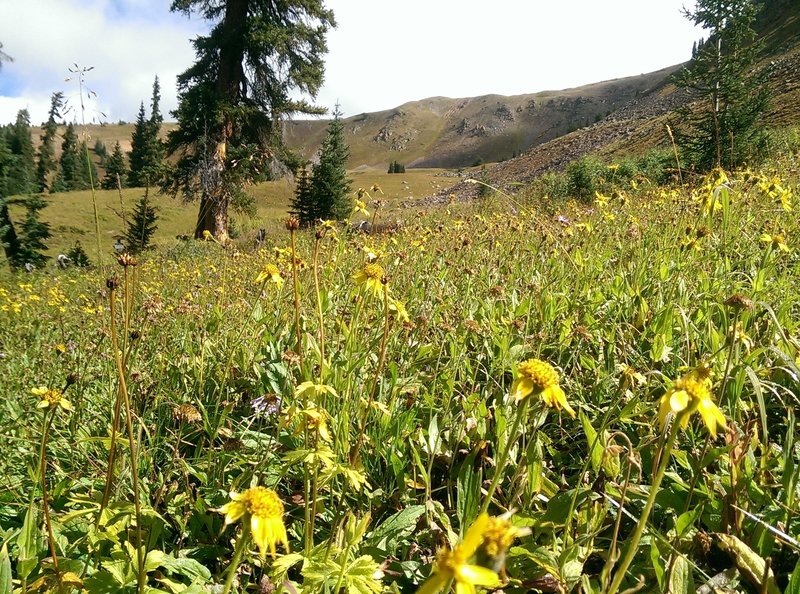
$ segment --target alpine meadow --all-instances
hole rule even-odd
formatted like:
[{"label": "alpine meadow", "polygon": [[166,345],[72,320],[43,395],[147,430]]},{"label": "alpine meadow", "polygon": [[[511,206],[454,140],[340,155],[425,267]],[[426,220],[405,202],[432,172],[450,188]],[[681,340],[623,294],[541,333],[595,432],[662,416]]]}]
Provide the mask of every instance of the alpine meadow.
[{"label": "alpine meadow", "polygon": [[[687,62],[658,71],[559,91],[408,102],[388,111],[350,115],[313,103],[323,85],[329,37],[339,18],[324,0],[171,0],[172,15],[201,20],[209,27],[192,41],[195,58],[173,81],[156,76],[134,122],[85,124],[94,69],[75,64],[69,73],[81,99],[54,88],[46,121],[36,126],[25,108],[0,134],[0,594],[537,594],[800,594],[800,219],[800,4],[795,0],[696,0],[682,15],[703,30]],[[12,43],[0,44],[0,70],[17,61]],[[163,90],[176,86],[178,107],[163,114]]]}]

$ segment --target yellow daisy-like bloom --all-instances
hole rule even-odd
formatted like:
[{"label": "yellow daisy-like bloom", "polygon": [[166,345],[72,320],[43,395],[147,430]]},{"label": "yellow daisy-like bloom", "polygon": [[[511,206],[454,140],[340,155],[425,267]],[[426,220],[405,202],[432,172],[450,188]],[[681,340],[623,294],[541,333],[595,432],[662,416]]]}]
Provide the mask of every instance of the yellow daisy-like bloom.
[{"label": "yellow daisy-like bloom", "polygon": [[246,521],[249,517],[253,539],[258,547],[262,558],[266,556],[267,550],[273,558],[276,554],[276,544],[281,543],[288,553],[289,549],[288,539],[283,520],[284,506],[277,494],[272,490],[264,487],[254,486],[239,494],[235,493],[230,493],[231,501],[220,508],[219,512],[225,514],[225,524],[232,524],[244,516]]},{"label": "yellow daisy-like bloom", "polygon": [[44,387],[40,387],[36,388],[32,388],[31,392],[35,395],[39,396],[41,399],[36,408],[47,408],[60,407],[64,410],[69,411],[73,410],[71,403],[65,398],[60,390]]},{"label": "yellow daisy-like bloom", "polygon": [[789,252],[789,248],[786,243],[785,238],[783,234],[779,234],[771,235],[767,233],[761,234],[760,241],[771,244],[771,247],[780,251]]},{"label": "yellow daisy-like bloom", "polygon": [[390,313],[396,317],[398,321],[402,323],[406,323],[410,322],[410,319],[406,309],[404,303],[398,300],[389,297],[389,307]]},{"label": "yellow daisy-like bloom", "polygon": [[284,281],[279,269],[273,264],[267,264],[264,268],[254,280],[254,284],[261,284],[268,280],[272,281],[280,289]]},{"label": "yellow daisy-like bloom", "polygon": [[354,280],[358,285],[362,285],[366,287],[367,291],[376,297],[382,297],[386,278],[386,273],[382,266],[374,263],[369,263],[358,272],[354,274]]},{"label": "yellow daisy-like bloom", "polygon": [[575,412],[570,406],[566,399],[565,394],[559,385],[559,376],[556,370],[549,364],[538,359],[530,359],[519,363],[518,368],[518,376],[512,385],[511,392],[515,402],[520,402],[532,394],[540,396],[547,406],[555,408],[559,410],[563,408],[570,416],[575,417]]},{"label": "yellow daisy-like bloom", "polygon": [[526,528],[519,528],[515,526],[509,521],[510,513],[497,517],[490,518],[484,536],[483,549],[489,557],[499,557],[504,555],[516,538],[530,534],[530,529]]},{"label": "yellow daisy-like bloom", "polygon": [[724,416],[713,400],[711,389],[712,384],[710,367],[700,366],[674,382],[673,386],[661,397],[659,408],[659,426],[663,430],[666,425],[668,414],[673,413],[683,429],[688,425],[690,416],[695,411],[699,412],[712,437],[716,437],[718,426],[725,428],[726,424]]},{"label": "yellow daisy-like bloom", "polygon": [[484,541],[484,535],[489,527],[490,521],[488,514],[483,513],[476,520],[467,532],[463,540],[452,550],[443,549],[438,552],[433,575],[417,590],[417,594],[434,594],[440,591],[450,580],[454,580],[456,594],[472,594],[476,592],[475,586],[497,587],[500,583],[499,576],[492,570],[476,565],[468,564],[470,560]]}]

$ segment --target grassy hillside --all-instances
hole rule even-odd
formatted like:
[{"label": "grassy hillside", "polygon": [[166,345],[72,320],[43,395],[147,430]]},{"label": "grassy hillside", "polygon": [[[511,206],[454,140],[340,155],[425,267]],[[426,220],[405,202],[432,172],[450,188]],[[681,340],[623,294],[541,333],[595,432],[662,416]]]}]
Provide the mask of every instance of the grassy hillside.
[{"label": "grassy hillside", "polygon": [[[65,251],[78,240],[94,259],[96,244],[91,191],[83,191],[46,195],[47,206],[42,212],[41,219],[50,225],[53,237],[47,241],[49,255],[54,256]],[[403,174],[388,174],[382,170],[362,170],[350,172],[353,190],[379,185],[384,193],[374,192],[373,198],[386,200],[387,204],[381,216],[392,218],[400,217],[401,205],[417,198],[436,193],[448,185],[452,178],[443,176],[441,170],[415,169]],[[251,241],[255,230],[263,227],[272,231],[281,226],[279,222],[287,215],[294,189],[291,180],[284,179],[256,185],[251,190],[257,209],[255,218],[233,215],[235,230]],[[155,193],[150,196],[158,210],[158,228],[153,241],[162,247],[174,245],[176,235],[193,234],[197,213],[197,204],[185,204],[180,200]],[[121,213],[125,211],[128,216],[143,193],[143,189],[124,189],[122,195],[122,206],[118,191],[96,191],[103,249],[110,253],[115,240],[124,230]],[[12,219],[19,224],[24,213],[22,202],[12,197],[10,207]]]}]

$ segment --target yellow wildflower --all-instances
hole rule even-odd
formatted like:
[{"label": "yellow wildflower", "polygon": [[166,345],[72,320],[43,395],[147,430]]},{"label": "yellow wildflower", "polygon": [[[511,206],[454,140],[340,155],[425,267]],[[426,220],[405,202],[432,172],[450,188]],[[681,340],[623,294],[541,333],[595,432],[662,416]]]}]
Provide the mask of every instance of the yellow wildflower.
[{"label": "yellow wildflower", "polygon": [[69,411],[73,410],[73,407],[69,401],[65,398],[60,390],[46,387],[39,387],[37,388],[32,388],[30,392],[42,398],[36,408],[51,408],[59,406],[64,410]]},{"label": "yellow wildflower", "polygon": [[659,412],[659,426],[663,429],[666,425],[668,416],[671,412],[676,416],[676,420],[684,429],[688,424],[689,418],[694,411],[699,412],[712,437],[716,437],[717,426],[726,427],[726,422],[724,416],[713,400],[711,390],[712,386],[711,369],[704,365],[697,368],[675,381],[673,385],[660,399]]},{"label": "yellow wildflower", "polygon": [[468,563],[484,540],[484,535],[489,527],[490,521],[488,514],[483,513],[476,520],[469,529],[461,543],[451,550],[442,549],[438,552],[432,576],[417,590],[417,594],[434,594],[438,592],[452,580],[454,581],[456,594],[475,594],[475,586],[497,587],[500,583],[499,577],[496,572],[486,568]]},{"label": "yellow wildflower", "polygon": [[489,557],[502,557],[506,552],[516,538],[530,534],[531,532],[529,528],[520,528],[513,525],[509,519],[511,514],[510,512],[498,517],[494,517],[490,518],[484,536],[483,549]]},{"label": "yellow wildflower", "polygon": [[284,281],[278,268],[273,264],[267,264],[254,281],[255,284],[260,284],[270,280],[280,289]]},{"label": "yellow wildflower", "polygon": [[382,266],[374,263],[369,263],[353,276],[355,282],[359,285],[364,285],[368,291],[376,297],[382,297],[386,278],[386,273]]},{"label": "yellow wildflower", "polygon": [[763,233],[760,238],[761,242],[769,243],[773,249],[777,249],[784,252],[789,252],[789,248],[785,241],[784,235],[779,233],[780,234],[771,235],[767,233]]},{"label": "yellow wildflower", "polygon": [[284,506],[277,494],[272,490],[264,487],[256,486],[248,489],[241,494],[230,493],[231,501],[221,507],[218,511],[225,514],[225,524],[231,524],[243,517],[250,522],[253,539],[258,547],[262,558],[266,557],[267,549],[274,558],[276,554],[276,544],[281,543],[288,552],[289,546],[286,530],[283,521]]},{"label": "yellow wildflower", "polygon": [[566,399],[565,394],[559,385],[559,376],[556,370],[549,364],[538,359],[530,359],[519,363],[518,368],[518,378],[512,383],[511,392],[515,402],[520,402],[532,394],[540,396],[547,406],[559,409],[563,408],[570,416],[575,417],[575,412],[570,406]]},{"label": "yellow wildflower", "polygon": [[396,317],[398,321],[402,323],[406,323],[410,322],[410,319],[406,309],[404,303],[398,300],[389,297],[389,307],[390,313]]}]

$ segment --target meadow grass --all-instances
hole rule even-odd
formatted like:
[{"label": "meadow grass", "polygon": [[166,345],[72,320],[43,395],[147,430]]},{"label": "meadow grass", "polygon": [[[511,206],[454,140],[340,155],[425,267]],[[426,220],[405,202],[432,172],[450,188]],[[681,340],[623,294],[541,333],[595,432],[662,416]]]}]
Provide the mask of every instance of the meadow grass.
[{"label": "meadow grass", "polygon": [[[799,154],[794,145],[763,170],[713,174],[686,187],[656,187],[642,179],[589,203],[545,203],[538,194],[495,194],[466,205],[406,209],[407,224],[394,234],[366,236],[324,226],[308,232],[273,225],[265,245],[176,242],[109,268],[2,276],[0,295],[0,453],[0,541],[0,584],[8,588],[98,592],[319,591],[367,594],[489,587],[518,592],[694,591],[711,580],[732,592],[798,591],[798,451],[794,411],[800,398],[800,230],[794,210]],[[409,176],[354,173],[354,188],[380,184],[389,201],[402,201]],[[163,218],[164,234],[176,230],[177,212]],[[438,181],[432,176],[413,188],[414,195]]]}]

